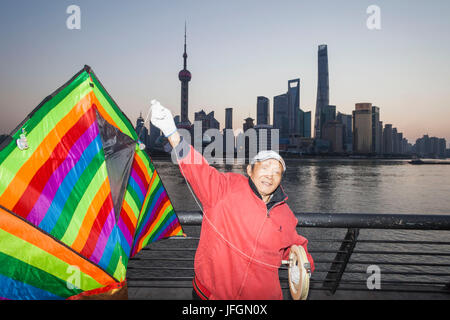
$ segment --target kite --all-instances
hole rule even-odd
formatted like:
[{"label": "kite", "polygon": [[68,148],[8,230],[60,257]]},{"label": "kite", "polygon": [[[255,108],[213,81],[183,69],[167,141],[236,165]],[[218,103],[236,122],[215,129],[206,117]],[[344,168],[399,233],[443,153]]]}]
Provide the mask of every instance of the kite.
[{"label": "kite", "polygon": [[111,297],[126,288],[126,272],[128,261],[149,243],[172,236],[183,236],[183,231],[164,186],[150,158],[142,148],[132,124],[106,91],[90,67],[86,66],[60,88],[41,102],[31,113],[0,145],[0,299],[74,299],[98,297]]}]

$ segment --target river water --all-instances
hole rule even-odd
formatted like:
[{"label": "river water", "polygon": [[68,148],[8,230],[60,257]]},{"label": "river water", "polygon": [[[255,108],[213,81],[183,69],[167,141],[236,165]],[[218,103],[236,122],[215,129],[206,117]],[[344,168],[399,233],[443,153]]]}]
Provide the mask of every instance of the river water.
[{"label": "river water", "polygon": [[[450,214],[450,165],[412,165],[406,160],[331,159],[286,159],[287,170],[281,182],[289,198],[288,203],[293,212],[340,213],[429,214]],[[450,235],[450,231],[382,230],[360,230],[358,240],[369,240],[356,245],[355,251],[412,251],[430,253],[444,253],[444,256],[379,254],[354,253],[343,277],[341,286],[352,285],[351,281],[357,281],[364,286],[367,278],[367,264],[357,262],[365,261],[380,265],[384,289],[392,281],[442,283],[450,283]],[[149,276],[190,277],[193,273],[193,257],[196,247],[197,241],[164,240],[149,246],[150,250],[146,250],[138,255],[142,260],[130,261],[130,270],[127,275],[141,279]],[[338,249],[346,233],[347,229],[306,228],[298,228],[298,232],[309,240],[308,247],[316,262],[316,271],[313,276],[311,288],[320,288]],[[190,211],[199,209],[177,166],[168,160],[152,160],[168,193],[175,211]],[[416,241],[437,241],[449,243],[436,245],[415,243],[371,243],[370,240],[383,240]],[[166,261],[152,260],[163,256],[189,259],[178,263],[172,262],[178,270],[163,270],[167,265]],[[214,165],[219,171],[245,174],[244,165]],[[184,231],[189,237],[199,238],[199,228],[185,227]],[[287,270],[281,270],[282,287],[286,288]],[[180,252],[172,251],[164,252],[166,248],[181,248]],[[409,263],[418,263],[423,265],[415,266],[405,265]],[[149,271],[144,268],[153,266],[155,270]],[[439,267],[425,265],[432,263],[440,265]],[[437,275],[422,275],[422,273],[436,273]],[[396,261],[401,265],[389,265]],[[190,296],[180,296],[184,299]],[[284,290],[286,297],[288,291]]]},{"label": "river water", "polygon": [[[289,196],[288,203],[293,212],[346,213],[361,213],[450,214],[450,165],[411,165],[405,160],[317,159],[286,159],[287,170],[281,184]],[[177,166],[169,161],[155,160],[154,164],[167,190],[175,210],[198,210]],[[214,165],[217,169],[223,172],[234,172],[244,174],[244,165]]]}]

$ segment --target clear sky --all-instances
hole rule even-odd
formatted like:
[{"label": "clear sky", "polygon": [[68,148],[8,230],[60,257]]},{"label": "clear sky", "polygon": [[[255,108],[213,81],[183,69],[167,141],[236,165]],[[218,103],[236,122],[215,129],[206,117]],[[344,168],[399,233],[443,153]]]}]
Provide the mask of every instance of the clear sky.
[{"label": "clear sky", "polygon": [[[357,102],[370,102],[380,107],[382,122],[393,124],[412,143],[424,134],[446,138],[450,143],[450,0],[421,1],[401,0],[348,0],[344,1],[326,0],[226,0],[135,0],[131,1],[95,0],[2,0],[0,4],[0,37],[1,41],[0,78],[0,133],[9,132],[49,94],[63,84],[86,64],[90,65],[120,107],[134,123],[140,112],[146,115],[150,100],[156,98],[176,114],[180,114],[180,83],[177,76],[182,67],[184,23],[188,25],[188,68],[192,74],[190,85],[189,116],[192,122],[194,110],[214,111],[223,128],[226,107],[233,107],[233,128],[242,128],[243,119],[249,116],[256,118],[256,99],[259,95],[269,97],[272,109],[274,96],[287,92],[288,79],[301,78],[300,107],[314,115],[317,85],[317,48],[319,44],[328,44],[330,80],[330,104],[336,105],[338,111],[350,114]],[[81,30],[70,30],[66,27],[67,7],[74,4],[81,8]],[[371,4],[380,7],[381,30],[370,30],[365,23],[370,15],[366,11]]]}]

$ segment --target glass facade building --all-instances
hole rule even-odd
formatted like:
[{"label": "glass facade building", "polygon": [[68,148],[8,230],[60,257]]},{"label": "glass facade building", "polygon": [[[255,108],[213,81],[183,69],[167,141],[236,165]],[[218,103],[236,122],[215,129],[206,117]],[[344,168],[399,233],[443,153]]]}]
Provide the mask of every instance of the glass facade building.
[{"label": "glass facade building", "polygon": [[329,105],[329,83],[328,60],[327,45],[319,45],[318,50],[318,80],[317,95],[315,117],[315,128],[314,126],[315,134],[315,138],[321,138],[321,126],[322,124],[321,117],[324,107]]},{"label": "glass facade building", "polygon": [[269,125],[270,123],[270,105],[269,100],[267,97],[259,96],[257,98],[257,125]]}]

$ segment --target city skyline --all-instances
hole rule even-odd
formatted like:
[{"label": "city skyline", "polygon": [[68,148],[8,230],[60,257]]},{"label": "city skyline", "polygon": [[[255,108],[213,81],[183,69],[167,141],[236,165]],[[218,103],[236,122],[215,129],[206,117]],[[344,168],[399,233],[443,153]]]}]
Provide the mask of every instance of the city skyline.
[{"label": "city skyline", "polygon": [[[352,1],[338,6],[328,0],[319,4],[308,1],[284,1],[284,5],[261,1],[214,3],[199,0],[191,4],[175,1],[171,5],[154,2],[136,2],[130,5],[101,1],[93,3],[78,0],[82,15],[81,30],[68,30],[65,25],[67,7],[70,3],[7,1],[1,9],[2,27],[0,33],[5,47],[0,66],[2,71],[0,107],[3,116],[0,122],[0,133],[8,133],[42,101],[47,93],[63,84],[73,73],[87,63],[104,79],[104,84],[130,119],[136,119],[141,111],[146,116],[150,99],[157,98],[176,115],[180,113],[180,83],[176,76],[182,67],[184,25],[187,20],[190,69],[193,73],[189,91],[189,119],[202,108],[207,113],[214,111],[219,122],[225,124],[225,108],[233,108],[233,128],[241,128],[246,116],[256,117],[257,96],[266,96],[273,106],[273,98],[285,92],[286,81],[297,78],[301,80],[300,109],[315,112],[317,89],[317,48],[321,43],[328,46],[330,101],[342,113],[351,114],[355,104],[367,101],[381,108],[381,121],[394,124],[411,143],[425,134],[446,138],[450,142],[449,110],[446,105],[449,100],[450,71],[446,58],[450,52],[449,44],[433,41],[448,34],[450,23],[438,18],[440,12],[450,9],[448,2],[435,2],[432,8],[422,1],[378,2],[382,17],[381,30],[369,30],[366,26],[368,1]],[[312,22],[320,16],[323,20],[320,25]],[[276,23],[264,18],[276,17]],[[281,9],[287,6],[293,10]]]}]

